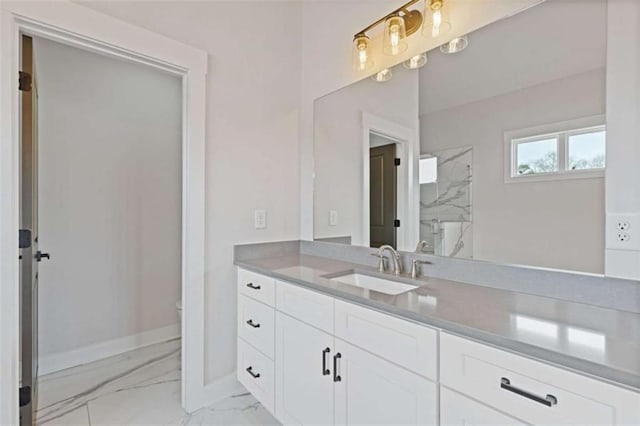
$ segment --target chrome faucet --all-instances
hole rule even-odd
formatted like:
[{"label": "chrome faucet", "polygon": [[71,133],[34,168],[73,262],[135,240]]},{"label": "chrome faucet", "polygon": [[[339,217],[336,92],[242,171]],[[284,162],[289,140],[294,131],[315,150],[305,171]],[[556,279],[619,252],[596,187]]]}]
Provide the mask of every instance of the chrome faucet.
[{"label": "chrome faucet", "polygon": [[400,256],[397,252],[392,246],[388,245],[383,245],[379,247],[377,255],[378,257],[382,257],[385,250],[388,250],[391,254],[391,258],[393,263],[395,275],[401,275],[402,271],[400,260]]}]

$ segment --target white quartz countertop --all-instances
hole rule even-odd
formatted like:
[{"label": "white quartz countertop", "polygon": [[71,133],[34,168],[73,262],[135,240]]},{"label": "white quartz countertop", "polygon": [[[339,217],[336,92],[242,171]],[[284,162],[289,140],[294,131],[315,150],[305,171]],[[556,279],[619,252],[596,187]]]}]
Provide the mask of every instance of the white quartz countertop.
[{"label": "white quartz countertop", "polygon": [[[400,317],[434,327],[510,351],[617,384],[640,392],[640,314],[476,285],[425,276],[415,281],[406,276],[397,277],[392,274],[381,274],[371,267],[325,258],[305,255],[289,255],[234,262],[237,266]],[[394,296],[331,281],[327,276],[353,271],[419,285],[417,289]]]}]

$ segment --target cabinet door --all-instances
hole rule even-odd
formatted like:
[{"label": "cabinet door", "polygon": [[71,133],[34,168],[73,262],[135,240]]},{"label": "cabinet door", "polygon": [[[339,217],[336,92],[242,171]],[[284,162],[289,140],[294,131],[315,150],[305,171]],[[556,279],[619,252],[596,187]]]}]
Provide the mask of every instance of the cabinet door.
[{"label": "cabinet door", "polygon": [[507,425],[522,425],[524,424],[498,411],[477,402],[447,388],[440,387],[440,405],[441,409],[440,416],[442,426],[463,426],[498,425],[502,426]]},{"label": "cabinet door", "polygon": [[333,341],[333,336],[299,321],[280,312],[276,312],[276,417],[286,425],[292,424],[305,425],[326,425],[333,424],[334,412],[334,387],[331,371],[323,370],[323,358],[327,369],[332,369]]},{"label": "cabinet door", "polygon": [[339,339],[335,339],[336,354],[340,355],[336,371],[341,380],[335,383],[335,423],[341,425],[428,425],[437,424],[437,385],[429,380],[360,349]]}]

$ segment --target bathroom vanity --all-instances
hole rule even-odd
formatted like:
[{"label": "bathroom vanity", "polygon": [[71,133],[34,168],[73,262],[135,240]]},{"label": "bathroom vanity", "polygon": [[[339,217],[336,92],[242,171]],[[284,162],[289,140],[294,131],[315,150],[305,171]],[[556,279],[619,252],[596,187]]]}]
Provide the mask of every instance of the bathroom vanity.
[{"label": "bathroom vanity", "polygon": [[377,272],[375,268],[320,257],[297,254],[236,261],[238,268],[238,357],[237,372],[239,381],[283,424],[586,424],[619,425],[640,424],[640,314],[428,277],[416,280]]}]

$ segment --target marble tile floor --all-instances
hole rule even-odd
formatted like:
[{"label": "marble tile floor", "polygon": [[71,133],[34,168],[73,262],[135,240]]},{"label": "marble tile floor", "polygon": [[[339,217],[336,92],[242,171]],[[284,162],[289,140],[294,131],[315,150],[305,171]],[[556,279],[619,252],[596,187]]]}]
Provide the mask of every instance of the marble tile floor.
[{"label": "marble tile floor", "polygon": [[180,403],[180,340],[176,339],[109,358],[47,375],[39,378],[37,424],[42,426],[69,425],[279,425],[277,421],[248,393],[233,396],[190,414],[183,412]]}]

